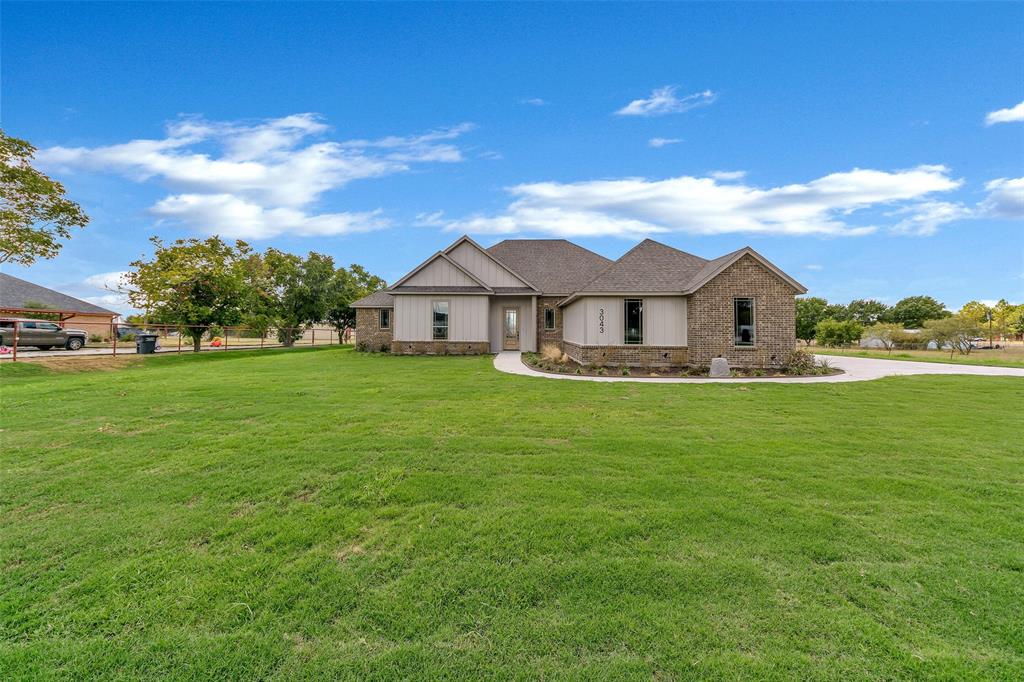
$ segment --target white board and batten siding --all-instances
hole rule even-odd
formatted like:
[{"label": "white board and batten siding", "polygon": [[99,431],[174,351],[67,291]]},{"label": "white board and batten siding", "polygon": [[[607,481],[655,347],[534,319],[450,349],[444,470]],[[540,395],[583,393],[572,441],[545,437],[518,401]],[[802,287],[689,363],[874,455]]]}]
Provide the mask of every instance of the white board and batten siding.
[{"label": "white board and batten siding", "polygon": [[503,351],[504,331],[504,309],[510,307],[518,308],[520,331],[520,350],[530,352],[537,351],[536,344],[536,313],[535,302],[532,297],[502,297],[491,298],[490,327],[491,351],[495,353]]},{"label": "white board and batten siding", "polygon": [[488,341],[489,301],[487,295],[404,295],[398,294],[395,298],[394,340],[399,341],[433,341],[432,306],[433,301],[449,301],[449,341]]},{"label": "white board and batten siding", "polygon": [[491,287],[524,287],[529,286],[515,276],[471,243],[464,242],[446,254],[449,257]]},{"label": "white board and batten siding", "polygon": [[459,270],[450,263],[441,258],[437,258],[417,272],[411,277],[403,282],[402,285],[411,286],[473,286],[480,287],[479,283]]},{"label": "white board and batten siding", "polygon": [[682,296],[637,296],[616,297],[583,297],[566,306],[563,312],[563,338],[567,341],[581,345],[596,346],[622,345],[624,341],[624,300],[640,297],[643,301],[643,345],[656,346],[687,346],[687,299]]}]

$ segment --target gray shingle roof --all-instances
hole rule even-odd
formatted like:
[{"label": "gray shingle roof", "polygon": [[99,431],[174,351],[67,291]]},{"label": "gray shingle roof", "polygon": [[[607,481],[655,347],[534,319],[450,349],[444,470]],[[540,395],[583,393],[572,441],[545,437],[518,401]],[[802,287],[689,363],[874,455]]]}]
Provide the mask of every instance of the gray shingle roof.
[{"label": "gray shingle roof", "polygon": [[649,239],[645,239],[605,269],[593,279],[578,289],[579,293],[590,292],[680,292],[686,290],[690,282],[709,264],[707,260]]},{"label": "gray shingle roof", "polygon": [[355,308],[364,307],[376,308],[381,307],[394,307],[394,300],[391,294],[382,289],[375,292],[352,303],[351,306]]},{"label": "gray shingle roof", "polygon": [[607,267],[613,261],[564,239],[508,239],[488,248],[487,252],[520,275],[545,294],[567,294],[575,292]]},{"label": "gray shingle roof", "polygon": [[118,313],[59,292],[4,273],[0,273],[0,306],[7,308],[27,308],[26,302],[36,302],[43,303],[56,310],[114,315]]}]

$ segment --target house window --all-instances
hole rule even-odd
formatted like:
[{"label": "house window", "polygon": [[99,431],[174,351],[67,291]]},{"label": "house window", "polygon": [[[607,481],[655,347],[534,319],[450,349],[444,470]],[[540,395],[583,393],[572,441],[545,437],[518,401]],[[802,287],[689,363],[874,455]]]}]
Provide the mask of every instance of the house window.
[{"label": "house window", "polygon": [[544,309],[544,328],[547,330],[554,330],[556,326],[555,319],[555,310],[549,307]]},{"label": "house window", "polygon": [[449,315],[449,303],[446,301],[432,301],[432,338],[435,340],[448,340]]},{"label": "house window", "polygon": [[379,310],[379,328],[383,330],[390,329],[391,325],[390,321],[391,313],[391,309],[383,308]]},{"label": "house window", "polygon": [[625,299],[624,303],[625,309],[625,313],[624,317],[625,323],[624,344],[643,344],[643,301],[640,299]]},{"label": "house window", "polygon": [[734,298],[734,344],[737,346],[755,346],[755,323],[754,298]]}]

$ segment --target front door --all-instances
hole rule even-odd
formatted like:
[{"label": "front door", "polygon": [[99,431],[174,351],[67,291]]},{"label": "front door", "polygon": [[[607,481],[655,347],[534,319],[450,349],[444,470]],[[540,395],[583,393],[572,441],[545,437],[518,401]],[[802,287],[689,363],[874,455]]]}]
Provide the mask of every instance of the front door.
[{"label": "front door", "polygon": [[503,337],[503,350],[517,350],[520,348],[519,337],[519,308],[515,307],[508,307],[503,309],[504,328]]}]

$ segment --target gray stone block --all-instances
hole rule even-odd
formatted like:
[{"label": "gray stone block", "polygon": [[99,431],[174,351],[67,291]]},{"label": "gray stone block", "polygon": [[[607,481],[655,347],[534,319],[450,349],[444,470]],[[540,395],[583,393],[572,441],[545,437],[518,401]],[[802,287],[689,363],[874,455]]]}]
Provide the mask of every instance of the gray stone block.
[{"label": "gray stone block", "polygon": [[730,371],[729,364],[726,358],[719,357],[717,358],[713,358],[711,362],[709,376],[713,378],[728,377],[730,376]]}]

